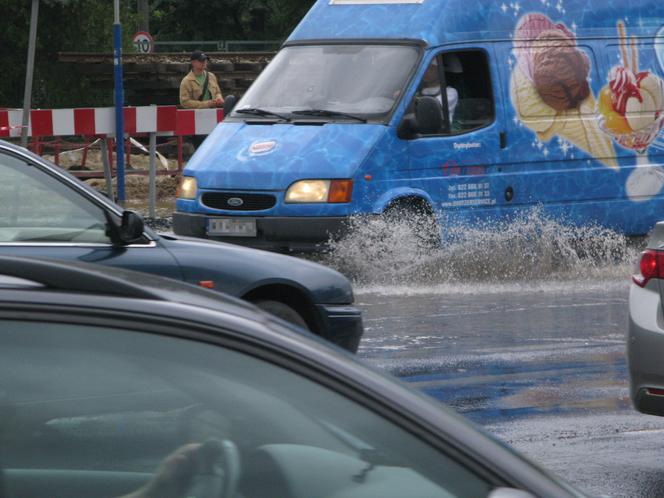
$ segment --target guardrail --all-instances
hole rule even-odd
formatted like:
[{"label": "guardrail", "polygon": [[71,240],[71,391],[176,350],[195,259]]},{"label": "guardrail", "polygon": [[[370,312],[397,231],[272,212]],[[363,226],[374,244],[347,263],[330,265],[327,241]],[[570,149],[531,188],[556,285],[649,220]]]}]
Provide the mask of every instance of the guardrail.
[{"label": "guardrail", "polygon": [[198,49],[202,50],[231,52],[240,51],[253,50],[276,51],[282,44],[284,40],[214,40],[210,41],[154,41],[155,52],[173,52],[177,51]]},{"label": "guardrail", "polygon": [[[156,200],[156,174],[173,174],[173,171],[157,171],[156,165],[157,153],[156,137],[161,136],[177,137],[178,147],[178,172],[182,171],[183,159],[182,145],[184,136],[209,134],[224,117],[223,109],[180,109],[175,106],[124,107],[125,138],[125,150],[131,149],[132,136],[143,135],[149,137],[149,154],[150,158],[149,177],[150,216],[154,216]],[[109,197],[113,198],[111,179],[114,174],[112,146],[108,146],[107,139],[115,139],[115,109],[111,107],[104,108],[36,109],[30,111],[28,127],[28,136],[32,138],[31,144],[34,152],[40,153],[40,145],[44,139],[53,137],[80,136],[101,140],[103,171]],[[22,128],[22,109],[0,109],[0,138],[20,137]],[[76,176],[84,178],[102,177],[101,172],[72,171]],[[136,171],[128,170],[127,174],[142,174]]]}]

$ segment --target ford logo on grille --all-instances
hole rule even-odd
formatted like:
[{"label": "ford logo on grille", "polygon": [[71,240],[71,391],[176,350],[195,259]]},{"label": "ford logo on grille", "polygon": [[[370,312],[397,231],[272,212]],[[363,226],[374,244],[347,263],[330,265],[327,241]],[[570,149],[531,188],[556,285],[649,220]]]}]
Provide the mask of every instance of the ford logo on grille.
[{"label": "ford logo on grille", "polygon": [[229,206],[236,207],[242,206],[244,202],[241,198],[236,197],[232,197],[227,200],[227,203]]}]

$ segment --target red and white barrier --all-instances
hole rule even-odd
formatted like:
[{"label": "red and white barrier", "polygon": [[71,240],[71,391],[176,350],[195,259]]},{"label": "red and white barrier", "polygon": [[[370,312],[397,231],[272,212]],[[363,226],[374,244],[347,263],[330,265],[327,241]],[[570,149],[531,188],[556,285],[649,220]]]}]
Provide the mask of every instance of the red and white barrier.
[{"label": "red and white barrier", "polygon": [[[125,133],[129,135],[140,133],[156,133],[160,135],[196,135],[209,134],[219,122],[223,120],[223,109],[179,109],[174,106],[144,106],[140,107],[124,107]],[[108,108],[90,108],[39,110],[31,110],[28,128],[28,136],[41,137],[83,135],[89,136],[98,135],[115,136],[115,108]],[[0,137],[20,137],[22,125],[22,110],[0,110]]]}]

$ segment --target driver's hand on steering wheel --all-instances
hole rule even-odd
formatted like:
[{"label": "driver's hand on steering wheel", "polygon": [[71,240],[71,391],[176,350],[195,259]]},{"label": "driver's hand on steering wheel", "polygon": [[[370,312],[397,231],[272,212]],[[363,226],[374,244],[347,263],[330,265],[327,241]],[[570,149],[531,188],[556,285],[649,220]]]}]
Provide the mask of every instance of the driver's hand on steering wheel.
[{"label": "driver's hand on steering wheel", "polygon": [[184,498],[191,485],[197,470],[196,452],[202,445],[198,443],[190,443],[179,448],[164,459],[161,464],[155,475],[146,485],[135,491],[118,498]]}]

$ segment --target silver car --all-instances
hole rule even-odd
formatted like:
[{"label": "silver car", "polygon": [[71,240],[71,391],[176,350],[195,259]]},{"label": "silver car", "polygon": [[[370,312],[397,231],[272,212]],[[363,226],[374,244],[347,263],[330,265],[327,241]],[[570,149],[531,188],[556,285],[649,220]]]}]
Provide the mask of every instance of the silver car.
[{"label": "silver car", "polygon": [[664,289],[664,239],[664,222],[658,222],[650,236],[646,247],[641,256],[638,273],[633,276],[629,299],[629,328],[627,346],[627,351],[630,379],[630,395],[635,408],[642,413],[664,416],[664,342],[664,311],[663,307]]}]

